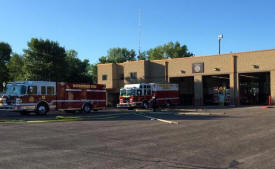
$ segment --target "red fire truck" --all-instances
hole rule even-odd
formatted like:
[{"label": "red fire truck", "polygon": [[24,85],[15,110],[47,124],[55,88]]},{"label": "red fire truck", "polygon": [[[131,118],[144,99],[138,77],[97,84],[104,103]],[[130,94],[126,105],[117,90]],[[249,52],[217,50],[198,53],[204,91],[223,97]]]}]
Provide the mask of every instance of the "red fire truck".
[{"label": "red fire truck", "polygon": [[176,84],[168,84],[146,83],[142,83],[140,84],[128,84],[123,87],[125,88],[120,89],[120,93],[118,108],[128,108],[130,109],[138,107],[149,108],[154,98],[156,101],[156,106],[164,106],[169,107],[172,105],[177,105],[179,102],[179,94],[178,85]]},{"label": "red fire truck", "polygon": [[22,81],[20,82],[11,82],[6,85],[6,92],[0,99],[0,109],[3,109],[17,111],[22,114],[26,114],[30,112],[30,111],[34,111],[38,114],[45,115],[51,109],[59,110],[72,111],[80,110],[88,114],[92,110],[98,110],[104,108],[106,104],[106,92],[105,85],[82,83],[53,82],[43,81]]}]

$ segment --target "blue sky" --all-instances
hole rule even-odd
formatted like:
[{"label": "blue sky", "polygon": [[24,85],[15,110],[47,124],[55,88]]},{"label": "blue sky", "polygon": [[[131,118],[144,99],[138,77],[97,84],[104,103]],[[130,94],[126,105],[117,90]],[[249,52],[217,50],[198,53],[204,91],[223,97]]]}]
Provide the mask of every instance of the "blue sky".
[{"label": "blue sky", "polygon": [[138,12],[140,8],[142,12],[142,27],[141,46],[143,51],[171,41],[178,41],[188,46],[189,50],[197,56],[210,55],[218,53],[218,43],[217,36],[224,33],[224,38],[222,41],[222,53],[236,52],[275,48],[275,0],[0,0],[0,41],[8,42],[12,47],[14,52],[21,53],[23,49],[27,48],[27,42],[33,37],[53,40],[58,42],[67,49],[75,49],[78,53],[80,59],[89,59],[91,63],[96,63],[99,57],[106,55],[109,48],[118,47],[124,47],[138,51]]}]

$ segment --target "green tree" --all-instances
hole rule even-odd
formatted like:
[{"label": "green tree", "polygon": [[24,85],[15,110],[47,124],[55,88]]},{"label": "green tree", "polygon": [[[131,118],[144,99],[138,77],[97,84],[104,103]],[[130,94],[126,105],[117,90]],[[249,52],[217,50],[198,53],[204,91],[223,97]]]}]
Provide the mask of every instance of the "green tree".
[{"label": "green tree", "polygon": [[162,46],[158,46],[158,47],[151,49],[149,49],[148,54],[148,60],[158,60],[167,58],[165,56],[165,54]]},{"label": "green tree", "polygon": [[74,50],[70,50],[66,52],[66,57],[67,67],[66,72],[67,70],[67,76],[66,81],[73,82],[87,82],[92,83],[93,81],[92,77],[89,73],[90,65],[89,66],[89,62],[86,58],[84,61],[82,61],[78,58],[77,57],[78,53]]},{"label": "green tree", "polygon": [[147,60],[147,52],[142,52],[138,55],[140,56],[137,56],[138,60]]},{"label": "green tree", "polygon": [[25,80],[24,71],[23,66],[24,68],[24,58],[21,56],[15,53],[13,53],[8,64],[7,65],[8,70],[9,74],[9,78],[12,82],[13,81]]},{"label": "green tree", "polygon": [[102,56],[99,60],[100,63],[120,63],[128,61],[132,61],[136,60],[136,54],[134,50],[133,49],[129,50],[125,48],[112,48],[108,50],[107,56]]},{"label": "green tree", "polygon": [[99,63],[103,64],[108,63],[107,58],[104,56],[103,56],[99,58]]},{"label": "green tree", "polygon": [[172,43],[174,42],[170,42],[161,46],[156,46],[158,47],[149,50],[148,53],[148,59],[151,60],[164,59],[171,58],[175,58],[188,57],[193,56],[193,53],[188,52],[188,49],[186,45],[182,45],[178,42]]},{"label": "green tree", "polygon": [[4,42],[0,42],[0,91],[4,90],[3,89],[3,82],[7,82],[9,79],[9,77],[7,65],[9,62],[12,51],[12,50],[9,44]]},{"label": "green tree", "polygon": [[58,42],[51,41],[47,39],[47,40],[32,38],[30,42],[28,42],[28,49],[24,50],[25,65],[25,69],[26,77],[29,80],[38,80],[59,81],[63,81],[67,78],[66,77],[65,75],[67,66],[65,49],[64,48],[60,46]]},{"label": "green tree", "polygon": [[0,42],[0,63],[3,64],[7,64],[9,61],[11,56],[12,50],[9,44],[4,42]]},{"label": "green tree", "polygon": [[89,68],[89,74],[92,78],[93,83],[97,83],[97,64],[91,64]]}]

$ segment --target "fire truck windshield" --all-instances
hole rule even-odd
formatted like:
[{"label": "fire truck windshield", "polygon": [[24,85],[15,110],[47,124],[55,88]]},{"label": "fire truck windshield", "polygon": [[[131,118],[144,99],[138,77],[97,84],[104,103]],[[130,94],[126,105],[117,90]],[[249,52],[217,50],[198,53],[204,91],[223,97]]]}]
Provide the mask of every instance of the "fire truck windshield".
[{"label": "fire truck windshield", "polygon": [[26,93],[26,86],[22,85],[14,84],[7,84],[6,89],[6,95],[15,96],[17,96],[22,95]]},{"label": "fire truck windshield", "polygon": [[135,96],[136,94],[136,90],[134,89],[121,89],[120,92],[120,96]]},{"label": "fire truck windshield", "polygon": [[126,89],[120,89],[120,96],[126,96]]}]

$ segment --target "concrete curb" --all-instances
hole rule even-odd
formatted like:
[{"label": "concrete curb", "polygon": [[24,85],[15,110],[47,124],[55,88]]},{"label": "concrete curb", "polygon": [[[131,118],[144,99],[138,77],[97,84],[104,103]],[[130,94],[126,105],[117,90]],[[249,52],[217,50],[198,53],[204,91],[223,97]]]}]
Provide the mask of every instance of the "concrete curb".
[{"label": "concrete curb", "polygon": [[275,106],[262,106],[263,109],[271,108],[275,108]]}]

